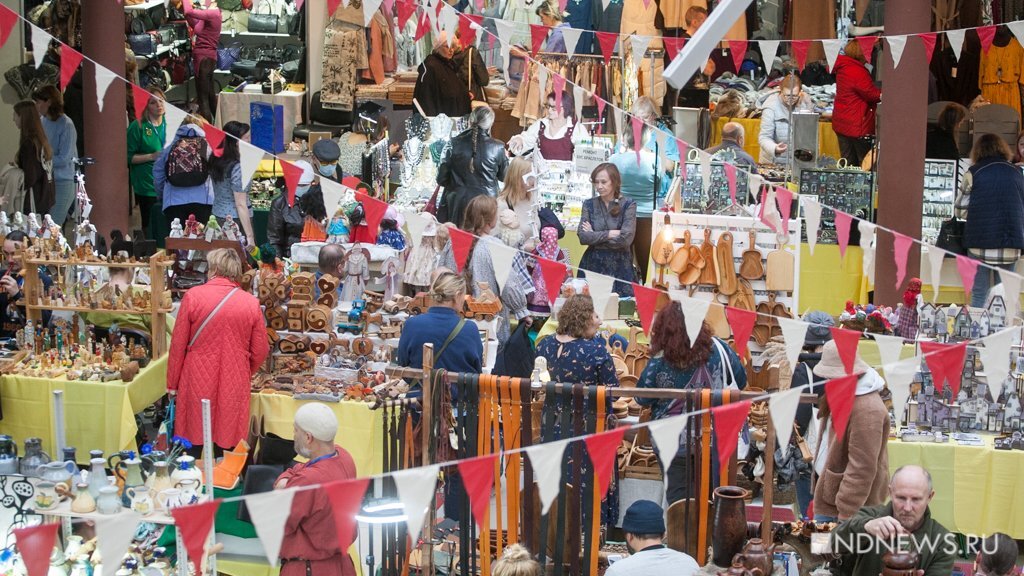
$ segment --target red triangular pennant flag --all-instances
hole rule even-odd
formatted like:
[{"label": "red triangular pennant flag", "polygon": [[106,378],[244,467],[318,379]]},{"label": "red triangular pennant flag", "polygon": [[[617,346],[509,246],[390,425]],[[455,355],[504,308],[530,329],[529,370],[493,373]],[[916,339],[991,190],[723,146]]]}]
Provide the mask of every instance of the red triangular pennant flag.
[{"label": "red triangular pennant flag", "polygon": [[976,28],[976,32],[978,36],[985,54],[988,52],[993,42],[997,27],[992,25]]},{"label": "red triangular pennant flag", "polygon": [[640,152],[644,143],[642,138],[644,125],[643,120],[638,116],[632,115],[634,116],[630,116],[632,131],[634,142],[633,147],[635,151],[636,155],[637,166],[640,166],[641,156]]},{"label": "red triangular pennant flag", "polygon": [[563,93],[565,88],[566,78],[557,72],[553,74],[553,89],[557,113],[562,114]]},{"label": "red triangular pennant flag", "polygon": [[453,253],[458,273],[462,273],[466,265],[475,236],[470,233],[457,228],[450,228],[449,230]]},{"label": "red triangular pennant flag", "polygon": [[461,44],[466,47],[474,45],[476,41],[477,29],[482,22],[483,17],[480,15],[469,15],[460,13],[459,24],[459,39]]},{"label": "red triangular pennant flag", "polygon": [[[956,255],[956,262],[958,270],[966,296],[969,299],[973,290],[974,280],[978,270],[979,262],[967,256],[960,255]],[[982,272],[988,275],[989,271],[987,269]]]},{"label": "red triangular pennant flag", "polygon": [[728,40],[735,73],[739,76],[745,55],[747,51],[748,41],[744,39],[740,40]]},{"label": "red triangular pennant flag", "polygon": [[664,37],[663,39],[670,64],[676,57],[685,44],[687,39],[678,37]]},{"label": "red triangular pennant flag", "polygon": [[779,232],[774,223],[769,219],[765,218],[764,214],[768,201],[768,186],[763,184],[760,188],[761,192],[760,195],[759,210],[757,216],[758,220],[778,235]]},{"label": "red triangular pennant flag", "polygon": [[782,220],[783,235],[788,235],[789,220],[792,212],[793,196],[792,192],[787,187],[776,187],[775,189],[777,202]]},{"label": "red triangular pennant flag", "polygon": [[29,527],[14,529],[13,533],[16,540],[17,547],[27,571],[27,576],[47,576],[49,569],[51,556],[53,552],[57,531],[59,524],[55,523],[45,523]]},{"label": "red triangular pennant flag", "polygon": [[837,350],[842,361],[847,374],[853,374],[853,371],[857,353],[857,348],[861,334],[855,331],[834,327],[829,328],[836,344]]},{"label": "red triangular pennant flag", "polygon": [[60,69],[60,90],[65,90],[84,58],[82,54],[67,45],[62,45],[60,55],[61,60]]},{"label": "red triangular pennant flag", "polygon": [[414,41],[418,42],[421,39],[430,31],[429,17],[427,15],[425,11],[420,13],[420,15],[417,24]]},{"label": "red triangular pennant flag", "polygon": [[843,440],[853,406],[858,378],[852,375],[828,381],[825,385],[825,391],[832,420],[833,428],[838,440]]},{"label": "red triangular pennant flag", "polygon": [[497,455],[491,454],[459,462],[457,466],[466,492],[469,498],[473,517],[479,526],[484,526],[487,516],[487,512],[490,506],[490,497],[492,493]]},{"label": "red triangular pennant flag", "polygon": [[286,186],[287,199],[289,207],[294,206],[296,189],[303,173],[303,169],[287,161],[279,159],[279,160]]},{"label": "red triangular pennant flag", "polygon": [[838,210],[834,210],[834,222],[841,258],[841,265],[847,249],[849,240],[852,217],[846,213]]},{"label": "red triangular pennant flag", "polygon": [[736,186],[737,180],[736,167],[731,163],[725,163],[723,166],[727,181],[732,204],[736,204],[737,200],[736,195],[737,195]]},{"label": "red triangular pennant flag", "polygon": [[937,33],[926,33],[918,35],[924,45],[926,58],[925,62],[930,63],[936,43],[937,37]]},{"label": "red triangular pennant flag", "polygon": [[594,95],[598,109],[599,119],[598,118],[599,123],[603,124],[604,120],[603,115],[604,110],[608,102],[598,96]]},{"label": "red triangular pennant flag", "polygon": [[398,0],[397,5],[398,28],[401,30],[404,29],[410,18],[415,14],[417,6],[416,2],[412,0]]},{"label": "red triangular pennant flag", "polygon": [[676,140],[680,158],[686,158],[688,155],[687,150],[688,152],[689,147],[688,143],[681,139],[676,138]]},{"label": "red triangular pennant flag", "polygon": [[322,485],[331,503],[338,544],[342,554],[347,555],[348,550],[356,536],[356,526],[355,515],[359,512],[369,483],[369,479],[355,479],[351,480],[332,482]]},{"label": "red triangular pennant flag", "polygon": [[531,54],[535,57],[540,50],[549,32],[549,28],[542,25],[530,24],[531,44]]},{"label": "red triangular pennant flag", "polygon": [[607,32],[595,32],[599,43],[606,67],[610,63],[610,59],[614,53],[616,42],[618,41],[619,35],[615,33]]},{"label": "red triangular pennant flag", "polygon": [[798,69],[803,70],[804,69],[811,40],[793,40],[791,44],[794,56],[797,61]]},{"label": "red triangular pennant flag", "polygon": [[617,450],[621,446],[626,428],[620,427],[603,433],[585,436],[584,441],[593,466],[597,489],[602,498],[606,495],[615,466]]},{"label": "red triangular pennant flag", "polygon": [[740,309],[729,306],[726,306],[726,314],[728,322],[732,330],[734,338],[734,347],[737,353],[741,358],[747,355],[748,348],[748,344],[756,319],[757,315],[754,311]]},{"label": "red triangular pennant flag", "polygon": [[870,63],[872,60],[874,46],[879,38],[873,35],[868,35],[866,36],[860,36],[856,38],[857,41],[866,60]]},{"label": "red triangular pennant flag", "polygon": [[341,3],[341,0],[327,0],[328,14],[329,16],[334,14],[338,7]]},{"label": "red triangular pennant flag", "polygon": [[4,5],[0,3],[0,46],[5,45],[10,35],[18,21],[18,14]]},{"label": "red triangular pennant flag", "polygon": [[357,201],[362,203],[364,210],[366,221],[373,242],[375,242],[380,224],[383,219],[388,208],[388,204],[377,199],[375,199],[362,192],[356,192],[355,197]]},{"label": "red triangular pennant flag", "polygon": [[653,321],[653,317],[655,313],[658,299],[661,292],[656,290],[633,282],[634,295],[636,302],[636,309],[641,321],[644,332],[649,335]]},{"label": "red triangular pennant flag", "polygon": [[[136,84],[132,83],[131,86],[133,98],[134,113],[136,121],[141,123],[144,112],[149,102],[151,95],[147,90],[142,88]],[[208,127],[205,131],[208,136],[208,141],[210,141],[209,137],[210,132]],[[224,140],[222,136],[220,140]],[[211,142],[211,147],[213,146]]]},{"label": "red triangular pennant flag", "polygon": [[[219,128],[211,124],[207,124],[202,127],[207,140],[211,148],[211,151],[214,156],[219,157],[223,154],[223,150],[221,147],[227,134]],[[138,110],[137,110],[135,115],[139,115]],[[133,86],[133,94],[134,92],[134,84]]]},{"label": "red triangular pennant flag", "polygon": [[927,341],[920,341],[921,350],[931,374],[936,391],[943,391],[945,382],[949,384],[954,400],[958,395],[961,384],[962,374],[965,359],[967,342],[953,345]]},{"label": "red triangular pennant flag", "polygon": [[711,412],[713,416],[715,438],[717,443],[717,447],[720,469],[725,470],[728,466],[731,458],[736,449],[739,433],[747,419],[751,403],[750,399],[712,408]]},{"label": "red triangular pennant flag", "polygon": [[910,237],[893,231],[894,260],[897,271],[896,283],[895,284],[897,291],[901,286],[906,274],[906,267],[909,254],[909,250],[914,240]]},{"label": "red triangular pennant flag", "polygon": [[172,509],[171,513],[175,521],[175,525],[185,546],[189,559],[199,573],[205,545],[209,536],[220,501],[215,499],[211,501]]},{"label": "red triangular pennant flag", "polygon": [[549,302],[552,306],[559,295],[561,286],[567,275],[567,268],[564,263],[543,258],[536,258],[540,266],[546,289]]}]

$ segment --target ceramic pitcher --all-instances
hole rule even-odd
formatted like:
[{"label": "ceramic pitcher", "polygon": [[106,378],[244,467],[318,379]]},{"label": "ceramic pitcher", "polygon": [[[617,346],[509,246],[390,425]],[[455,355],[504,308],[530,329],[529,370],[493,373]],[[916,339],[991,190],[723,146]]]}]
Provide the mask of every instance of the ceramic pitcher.
[{"label": "ceramic pitcher", "polygon": [[54,483],[46,481],[42,481],[35,485],[34,506],[35,511],[42,511],[51,510],[57,506],[59,499],[56,491],[56,487]]},{"label": "ceramic pitcher", "polygon": [[147,480],[147,484],[155,493],[159,493],[168,488],[172,488],[174,483],[170,475],[170,465],[165,461],[154,461],[151,463],[152,471]]},{"label": "ceramic pitcher", "polygon": [[72,492],[71,488],[73,485],[73,476],[78,470],[77,466],[74,462],[68,461],[55,461],[39,466],[39,476],[43,479],[54,483],[57,487],[58,493],[62,495],[68,495]]},{"label": "ceramic pitcher", "polygon": [[180,501],[182,505],[189,505],[197,503],[200,497],[200,489],[201,485],[199,481],[192,478],[184,479],[176,483],[175,488],[180,489]]},{"label": "ceramic pitcher", "polygon": [[118,495],[118,491],[117,486],[109,485],[100,489],[100,494],[96,501],[97,511],[102,514],[115,514],[121,511],[121,501]]},{"label": "ceramic pitcher", "polygon": [[154,504],[150,490],[144,486],[128,487],[124,490],[130,501],[130,508],[134,511],[144,516],[151,514],[154,510]]},{"label": "ceramic pitcher", "polygon": [[75,497],[71,504],[71,509],[73,512],[83,514],[96,511],[96,503],[89,490],[89,485],[81,482],[77,487],[77,492]]},{"label": "ceramic pitcher", "polygon": [[91,466],[88,476],[88,481],[89,491],[94,500],[99,498],[101,489],[110,485],[106,472],[106,460],[102,458],[94,458],[89,461]]},{"label": "ceramic pitcher", "polygon": [[122,492],[122,504],[125,506],[131,506],[131,501],[128,495],[128,488],[144,487],[146,475],[142,468],[142,463],[140,459],[136,458],[134,457],[118,462],[114,471],[123,487]]},{"label": "ceramic pitcher", "polygon": [[0,435],[0,475],[9,475],[18,473],[18,451],[17,444],[10,435]]},{"label": "ceramic pitcher", "polygon": [[25,454],[20,463],[20,473],[25,476],[38,476],[40,466],[51,461],[51,457],[42,450],[41,439],[37,437],[25,439]]},{"label": "ceramic pitcher", "polygon": [[181,490],[177,488],[167,488],[157,493],[156,498],[156,506],[158,510],[169,512],[173,509],[182,505],[181,498]]}]

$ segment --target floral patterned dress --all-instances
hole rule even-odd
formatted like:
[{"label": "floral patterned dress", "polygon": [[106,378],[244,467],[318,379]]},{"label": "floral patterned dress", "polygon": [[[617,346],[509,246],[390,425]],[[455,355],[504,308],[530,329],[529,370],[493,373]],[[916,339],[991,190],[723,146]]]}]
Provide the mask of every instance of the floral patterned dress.
[{"label": "floral patterned dress", "polygon": [[546,358],[552,381],[563,383],[578,383],[586,385],[603,385],[614,386],[618,385],[618,380],[611,357],[601,339],[575,339],[568,342],[560,342],[556,336],[550,336],[542,340],[537,348],[537,355]]}]

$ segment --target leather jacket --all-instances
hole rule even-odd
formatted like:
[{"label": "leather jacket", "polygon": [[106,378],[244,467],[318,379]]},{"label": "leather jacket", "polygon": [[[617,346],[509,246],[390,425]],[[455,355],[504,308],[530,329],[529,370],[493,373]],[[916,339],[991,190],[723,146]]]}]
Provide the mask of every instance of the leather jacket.
[{"label": "leather jacket", "polygon": [[[279,257],[283,258],[290,257],[290,249],[293,244],[300,242],[305,222],[305,214],[300,205],[300,197],[296,197],[294,205],[289,207],[287,203],[287,193],[283,192],[273,199],[268,217],[267,234],[267,241],[277,249]],[[313,187],[319,187],[316,183],[306,194],[313,192]]]},{"label": "leather jacket", "polygon": [[[502,142],[491,137],[488,131],[472,128],[463,132],[452,139],[451,145],[438,170],[437,183],[445,188],[438,210],[438,217],[440,222],[451,222],[461,226],[465,207],[472,198],[478,195],[485,194],[496,196],[508,166],[508,159]],[[473,153],[473,130],[477,131],[476,154]],[[475,170],[469,169],[471,161]]]}]

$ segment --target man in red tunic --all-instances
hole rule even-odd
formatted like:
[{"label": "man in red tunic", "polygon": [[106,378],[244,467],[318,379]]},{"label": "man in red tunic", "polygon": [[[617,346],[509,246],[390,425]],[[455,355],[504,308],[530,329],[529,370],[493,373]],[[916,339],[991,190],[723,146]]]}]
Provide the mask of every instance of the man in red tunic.
[{"label": "man in red tunic", "polygon": [[[280,576],[356,576],[355,566],[347,550],[340,550],[331,505],[326,492],[318,489],[297,491],[294,496],[291,514],[286,524],[280,555],[282,563]],[[297,453],[309,460],[305,463],[297,465],[283,473],[274,485],[276,489],[315,485],[356,478],[356,469],[353,459],[347,451],[333,443],[339,425],[333,411],[322,403],[308,403],[299,408],[294,418],[294,445]]]}]

